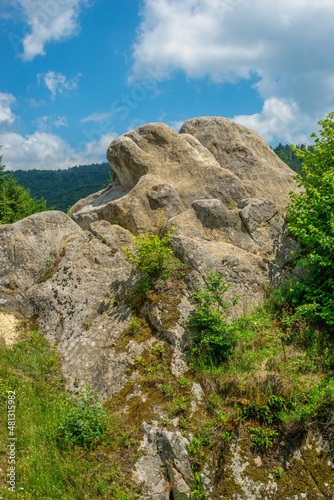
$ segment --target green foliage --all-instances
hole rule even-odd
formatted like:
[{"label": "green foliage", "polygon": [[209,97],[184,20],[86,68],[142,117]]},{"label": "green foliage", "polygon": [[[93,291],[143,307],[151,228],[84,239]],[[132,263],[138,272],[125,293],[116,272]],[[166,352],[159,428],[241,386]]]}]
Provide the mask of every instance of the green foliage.
[{"label": "green foliage", "polygon": [[138,290],[146,292],[154,287],[154,283],[167,279],[177,267],[177,262],[172,249],[168,246],[171,238],[172,229],[165,234],[162,238],[155,234],[141,234],[134,239],[134,250],[127,247],[123,249],[129,260],[133,263],[135,268],[142,273],[143,277],[138,286]]},{"label": "green foliage", "polygon": [[250,420],[257,420],[261,423],[276,424],[284,420],[285,415],[290,413],[294,409],[296,405],[295,401],[287,401],[284,397],[275,395],[271,395],[268,400],[266,404],[258,404],[254,401],[252,401],[247,405],[242,407],[241,413],[243,418]]},{"label": "green foliage", "polygon": [[[7,391],[15,391],[16,399],[16,449],[17,457],[16,468],[17,490],[14,496],[24,500],[47,499],[77,500],[138,498],[136,490],[131,481],[125,446],[126,429],[124,425],[122,416],[112,415],[108,421],[108,427],[98,440],[94,450],[77,446],[60,449],[56,442],[57,432],[68,411],[74,408],[78,411],[78,400],[70,400],[61,373],[58,349],[54,346],[49,344],[41,333],[28,330],[21,333],[19,341],[10,348],[0,346],[0,435],[4,438],[0,440],[0,494],[5,498],[12,496],[4,487],[8,468],[8,452],[6,448],[8,432],[7,411]],[[94,416],[90,418],[94,426]],[[89,403],[85,406],[89,411]]]},{"label": "green foliage", "polygon": [[12,173],[16,180],[30,192],[32,196],[38,199],[42,197],[46,200],[47,204],[55,209],[67,212],[69,207],[73,206],[77,201],[110,185],[112,181],[112,173],[108,163],[83,165],[66,169],[50,170],[18,170]]},{"label": "green foliage", "polygon": [[174,397],[171,403],[168,407],[168,412],[171,417],[174,417],[178,415],[182,414],[188,410],[190,406],[191,402],[191,401],[190,397],[181,395],[181,396]]},{"label": "green foliage", "polygon": [[191,492],[190,497],[191,499],[198,500],[205,500],[206,496],[206,494],[202,486],[201,477],[200,473],[197,470],[194,474],[194,486]]},{"label": "green foliage", "polygon": [[71,447],[78,446],[86,448],[93,449],[96,442],[102,435],[107,426],[108,416],[95,396],[87,388],[83,390],[75,401],[72,396],[66,400],[65,404],[63,421],[59,424],[57,431],[57,440],[58,446],[62,449],[67,449]]},{"label": "green foliage", "polygon": [[207,278],[203,289],[195,290],[192,294],[192,301],[195,305],[195,309],[189,317],[188,325],[192,332],[191,356],[194,363],[197,367],[209,368],[218,366],[223,362],[229,359],[233,353],[236,343],[236,338],[232,327],[227,322],[227,309],[231,306],[224,298],[228,287],[221,273],[214,274],[212,271]]},{"label": "green foliage", "polygon": [[210,435],[207,434],[203,435],[195,436],[191,441],[188,446],[188,451],[191,456],[198,456],[204,448],[210,444]]},{"label": "green foliage", "polygon": [[284,473],[284,469],[281,467],[276,467],[273,471],[273,476],[278,479],[281,479],[279,478],[283,477]]},{"label": "green foliage", "polygon": [[331,376],[327,376],[316,385],[306,392],[302,392],[299,396],[300,401],[298,405],[296,405],[295,410],[291,417],[293,420],[305,420],[309,418],[319,418],[324,415],[333,417],[334,409],[334,381]]},{"label": "green foliage", "polygon": [[319,122],[321,126],[320,135],[312,134],[315,139],[315,143],[312,149],[294,150],[303,163],[302,174],[297,177],[299,184],[304,190],[300,195],[291,194],[292,203],[289,209],[289,215],[288,226],[290,231],[297,239],[301,245],[301,249],[296,259],[297,264],[306,270],[306,277],[301,281],[290,284],[291,299],[297,316],[304,317],[322,322],[329,327],[334,324],[334,184],[334,113],[330,113],[325,119]]},{"label": "green foliage", "polygon": [[258,451],[258,452],[262,453],[266,451],[273,446],[275,438],[279,435],[277,431],[269,428],[261,427],[249,427],[248,429],[250,437],[254,450]]},{"label": "green foliage", "polygon": [[30,196],[30,193],[25,188],[18,184],[18,183],[12,174],[4,173],[4,165],[2,165],[2,158],[0,155],[0,224],[6,224],[15,222],[34,213],[35,213],[47,210],[45,199],[36,200]]}]

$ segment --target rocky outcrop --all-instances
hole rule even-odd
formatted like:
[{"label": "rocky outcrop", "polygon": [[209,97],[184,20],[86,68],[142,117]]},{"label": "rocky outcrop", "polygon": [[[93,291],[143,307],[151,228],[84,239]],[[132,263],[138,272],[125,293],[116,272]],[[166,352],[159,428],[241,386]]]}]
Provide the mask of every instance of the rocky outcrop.
[{"label": "rocky outcrop", "polygon": [[173,493],[173,497],[177,500],[185,500],[189,498],[191,493],[193,481],[193,474],[190,465],[187,448],[189,441],[177,430],[170,431],[160,427],[156,424],[151,425],[144,422],[143,428],[144,432],[144,438],[140,446],[140,450],[142,455],[137,462],[135,472],[136,478],[141,486],[145,499],[169,500],[171,490]]},{"label": "rocky outcrop", "polygon": [[285,208],[290,201],[289,196],[289,191],[296,188],[292,179],[293,173],[284,163],[280,161],[264,141],[253,131],[241,125],[221,117],[202,117],[188,120],[182,125],[180,134],[192,134],[207,150],[211,152],[222,168],[227,168],[239,179],[251,198],[257,198],[270,200],[274,202],[278,208]]},{"label": "rocky outcrop", "polygon": [[[128,352],[115,354],[115,346],[131,318],[131,311],[125,300],[125,291],[131,288],[135,276],[122,248],[131,244],[134,235],[147,230],[164,231],[173,226],[172,246],[177,256],[193,270],[182,290],[164,292],[172,305],[175,321],[166,321],[166,303],[145,304],[145,315],[149,325],[173,347],[172,372],[180,376],[188,369],[183,359],[188,340],[184,324],[191,308],[188,300],[189,290],[211,270],[223,272],[230,287],[229,298],[238,295],[239,299],[233,315],[248,310],[262,299],[264,286],[281,277],[295,243],[287,236],[281,210],[288,203],[289,191],[295,187],[291,171],[255,133],[226,119],[205,117],[187,121],[178,133],[161,123],[144,125],[116,139],[108,148],[108,158],[116,180],[112,186],[77,203],[71,210],[73,220],[61,212],[46,212],[0,228],[1,254],[0,300],[9,308],[17,309],[29,316],[36,316],[48,337],[58,343],[64,359],[64,371],[70,387],[80,386],[85,380],[106,396],[122,388],[126,379],[124,373],[131,357]],[[141,348],[133,344],[133,351],[138,354]]]},{"label": "rocky outcrop", "polygon": [[[168,426],[168,412],[159,416],[158,403],[153,404],[152,387],[147,387],[140,397],[133,391],[144,365],[149,363],[153,351],[161,354],[152,361],[173,376],[181,379],[188,371],[186,356],[189,339],[186,323],[191,307],[188,294],[211,270],[223,272],[230,287],[227,298],[240,297],[232,314],[237,315],[250,309],[262,300],[265,287],[270,283],[279,281],[286,271],[295,242],[287,234],[282,213],[289,200],[289,192],[296,188],[291,171],[254,132],[223,118],[198,118],[186,122],[178,133],[161,123],[144,125],[116,139],[108,148],[108,160],[116,178],[113,185],[77,203],[71,210],[72,219],[59,211],[37,214],[12,225],[0,226],[0,302],[6,309],[36,318],[48,338],[57,344],[61,355],[64,375],[70,389],[75,390],[87,382],[106,399],[125,393],[125,408],[130,401],[154,406],[154,419],[138,420],[142,435],[139,457],[133,469],[133,478],[146,499],[189,498],[195,481],[187,451],[190,437],[180,431],[178,417]],[[158,295],[134,308],[130,293],[138,278],[122,247],[132,245],[134,236],[149,230],[161,234],[173,227],[171,243],[175,253],[190,269],[183,283],[166,282]],[[179,405],[190,403],[194,416],[201,403],[202,386],[194,384],[196,394],[179,397]],[[203,485],[207,484],[208,499],[213,486],[211,466],[207,465],[207,471],[202,473]],[[138,417],[138,413],[128,408],[127,418]],[[232,446],[234,455],[238,458],[238,449]]]},{"label": "rocky outcrop", "polygon": [[0,256],[0,290],[6,293],[25,290],[44,277],[62,253],[64,242],[83,231],[68,217],[62,212],[52,211],[28,217],[14,224],[0,226],[1,251]]},{"label": "rocky outcrop", "polygon": [[[173,226],[177,229],[173,237],[173,248],[181,259],[203,275],[211,269],[223,271],[235,294],[247,297],[247,304],[258,303],[262,296],[264,286],[269,280],[278,281],[296,243],[287,237],[282,212],[289,201],[289,192],[296,188],[292,172],[273,152],[255,132],[223,118],[204,117],[186,121],[179,134],[164,124],[150,124],[142,126],[118,138],[112,142],[108,150],[108,159],[115,176],[115,183],[92,201],[88,199],[72,209],[74,219],[83,229],[89,229],[93,221],[101,219],[116,223],[135,234],[149,230],[157,231]],[[242,300],[238,306],[240,310],[244,307]]]}]

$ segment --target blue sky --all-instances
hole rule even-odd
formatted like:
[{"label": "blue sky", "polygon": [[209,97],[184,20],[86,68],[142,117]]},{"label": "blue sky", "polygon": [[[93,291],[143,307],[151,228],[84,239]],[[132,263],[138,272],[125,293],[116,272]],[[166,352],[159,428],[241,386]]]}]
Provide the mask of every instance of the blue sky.
[{"label": "blue sky", "polygon": [[317,122],[334,108],[334,4],[333,0],[212,0],[26,0],[0,0],[0,138],[4,163],[11,169],[53,169],[104,161],[108,144],[117,136],[143,123],[161,121],[178,130],[183,121],[191,117],[206,115],[217,115],[233,119],[255,130],[274,147],[278,142],[299,144],[309,142],[310,133],[317,130]]}]

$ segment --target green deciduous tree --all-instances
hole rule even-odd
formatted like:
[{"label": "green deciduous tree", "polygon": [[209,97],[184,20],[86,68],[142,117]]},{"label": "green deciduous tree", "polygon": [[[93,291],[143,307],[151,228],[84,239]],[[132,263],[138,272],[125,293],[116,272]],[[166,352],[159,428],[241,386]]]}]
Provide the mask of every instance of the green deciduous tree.
[{"label": "green deciduous tree", "polygon": [[0,156],[0,224],[12,223],[34,213],[44,211],[47,209],[44,199],[37,200],[31,197],[29,191],[18,184],[16,180],[11,174],[5,173],[3,164],[2,163],[2,156]]},{"label": "green deciduous tree", "polygon": [[296,307],[296,312],[301,315],[322,321],[327,325],[334,325],[334,111],[324,119],[319,122],[321,129],[318,135],[314,133],[315,145],[310,149],[295,149],[296,154],[302,161],[302,173],[296,177],[303,190],[302,194],[292,194],[292,203],[289,209],[289,215],[288,228],[301,244],[301,249],[296,260],[298,264],[307,270],[306,278],[300,282],[291,285],[292,300]]}]

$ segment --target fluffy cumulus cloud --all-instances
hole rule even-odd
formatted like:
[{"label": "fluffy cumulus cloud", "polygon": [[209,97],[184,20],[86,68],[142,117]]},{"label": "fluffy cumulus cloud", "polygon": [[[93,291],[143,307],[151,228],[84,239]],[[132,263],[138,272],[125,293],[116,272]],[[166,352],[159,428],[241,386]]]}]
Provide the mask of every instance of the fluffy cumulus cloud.
[{"label": "fluffy cumulus cloud", "polygon": [[78,81],[81,75],[79,72],[73,79],[69,79],[63,74],[59,72],[49,71],[46,73],[39,73],[37,76],[39,85],[43,83],[47,87],[51,94],[51,98],[54,100],[57,94],[68,94],[72,91],[78,89]]},{"label": "fluffy cumulus cloud", "polygon": [[[182,70],[190,78],[208,77],[216,83],[235,82],[241,79],[257,79],[256,88],[264,101],[263,114],[251,118],[258,123],[258,128],[270,119],[275,128],[279,122],[283,128],[285,119],[290,123],[299,119],[302,113],[311,119],[306,121],[313,123],[334,107],[334,59],[332,53],[334,42],[334,33],[332,20],[334,16],[334,2],[330,0],[281,0],[275,3],[264,0],[199,0],[143,0],[142,19],[133,53],[134,61],[130,80],[142,79],[150,68],[160,79],[169,78],[177,70]],[[289,113],[294,114],[290,120]]]},{"label": "fluffy cumulus cloud", "polygon": [[300,125],[302,123],[306,130],[311,130],[314,125],[310,117],[302,113],[296,102],[273,97],[265,100],[263,107],[260,113],[256,113],[252,115],[239,115],[234,117],[235,121],[259,133],[267,142],[272,143],[284,142],[290,144],[303,144],[311,142],[308,134],[301,132]]},{"label": "fluffy cumulus cloud", "polygon": [[11,105],[15,103],[15,98],[12,94],[8,93],[4,93],[0,92],[0,126],[3,125],[7,126],[15,121],[15,116],[12,111],[11,106]]},{"label": "fluffy cumulus cloud", "polygon": [[3,156],[3,160],[7,168],[12,170],[23,169],[44,169],[65,168],[73,166],[72,159],[75,155],[75,151],[60,137],[51,133],[39,132],[35,132],[34,134],[23,136],[17,133],[0,134],[0,140],[3,145],[2,152]]},{"label": "fluffy cumulus cloud", "polygon": [[118,136],[112,131],[107,132],[100,127],[83,129],[81,140],[73,147],[59,135],[52,133],[52,129],[69,126],[67,116],[55,115],[43,115],[36,119],[33,123],[37,130],[33,133],[24,135],[13,131],[11,125],[16,120],[11,108],[16,101],[15,97],[11,94],[0,92],[0,137],[1,153],[3,157],[3,162],[8,170],[53,169],[63,169],[79,165],[105,161],[107,148],[112,140]]},{"label": "fluffy cumulus cloud", "polygon": [[83,164],[96,163],[105,161],[106,150],[110,143],[118,134],[113,133],[105,134],[94,140],[89,141],[84,139],[75,147],[70,146],[64,139],[55,134],[44,132],[36,132],[32,134],[24,136],[21,134],[10,132],[0,134],[0,142],[3,146],[1,150],[3,157],[3,161],[8,170],[15,170],[22,169],[26,170],[35,169],[63,169]]},{"label": "fluffy cumulus cloud", "polygon": [[88,6],[88,0],[17,0],[21,7],[30,29],[30,32],[23,38],[23,49],[22,58],[27,61],[33,60],[36,56],[45,54],[45,45],[51,41],[60,41],[76,34],[80,31],[79,20],[80,13],[84,7]]}]

